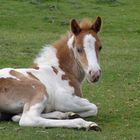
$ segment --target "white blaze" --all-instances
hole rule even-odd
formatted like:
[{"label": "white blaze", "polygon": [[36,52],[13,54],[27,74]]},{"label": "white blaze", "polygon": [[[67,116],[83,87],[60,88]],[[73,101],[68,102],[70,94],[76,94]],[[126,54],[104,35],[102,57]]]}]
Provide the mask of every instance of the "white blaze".
[{"label": "white blaze", "polygon": [[96,39],[90,34],[86,35],[85,34],[84,41],[84,45],[83,43],[84,47],[84,48],[86,55],[88,63],[88,68],[87,73],[89,70],[93,70],[96,71],[100,69],[100,66],[99,66],[96,53],[95,46]]}]

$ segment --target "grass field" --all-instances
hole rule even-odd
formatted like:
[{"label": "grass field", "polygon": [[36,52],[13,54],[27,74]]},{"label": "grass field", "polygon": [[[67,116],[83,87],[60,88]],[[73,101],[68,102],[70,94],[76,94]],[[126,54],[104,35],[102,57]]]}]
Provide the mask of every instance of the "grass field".
[{"label": "grass field", "polygon": [[42,139],[51,140],[129,140],[140,140],[140,15],[140,1],[138,0],[82,0],[0,0],[0,68],[7,67],[27,67],[31,65],[34,58],[42,46],[46,43],[51,43],[56,40],[68,30],[70,19],[75,18],[79,20],[85,17],[88,17],[94,20],[98,15],[102,17],[103,23],[102,31],[100,34],[103,46],[100,59],[103,72],[101,80],[96,85],[89,85],[86,81],[83,90],[84,96],[97,105],[99,109],[98,117],[92,117],[87,119],[98,123],[102,129],[102,132],[95,132],[91,131],[89,132],[60,128],[47,129],[37,128],[29,128],[19,127],[18,124],[11,122],[0,122],[0,140],[44,140]]}]

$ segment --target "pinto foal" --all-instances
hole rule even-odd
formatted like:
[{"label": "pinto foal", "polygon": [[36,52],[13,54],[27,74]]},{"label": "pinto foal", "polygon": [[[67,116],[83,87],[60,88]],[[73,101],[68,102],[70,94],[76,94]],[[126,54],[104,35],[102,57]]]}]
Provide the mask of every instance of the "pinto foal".
[{"label": "pinto foal", "polygon": [[16,115],[12,117],[12,121],[19,122],[19,126],[45,127],[60,127],[75,128],[96,129],[98,128],[97,124],[77,117],[84,117],[95,116],[97,113],[97,108],[95,104],[91,103],[86,99],[82,98],[81,86],[83,81],[86,76],[89,82],[97,82],[101,74],[101,70],[99,64],[98,58],[99,52],[101,48],[101,44],[97,34],[100,30],[101,24],[101,18],[97,17],[96,21],[92,24],[89,20],[84,20],[79,23],[74,19],[71,22],[71,30],[63,39],[59,41],[55,44],[51,46],[45,46],[39,55],[35,60],[32,68],[21,69],[5,68],[0,70],[0,112],[11,113]]}]

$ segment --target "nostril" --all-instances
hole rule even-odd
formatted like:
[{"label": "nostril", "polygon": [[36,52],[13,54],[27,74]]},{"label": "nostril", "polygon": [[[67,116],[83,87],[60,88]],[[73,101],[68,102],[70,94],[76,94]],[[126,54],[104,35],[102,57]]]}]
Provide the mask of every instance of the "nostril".
[{"label": "nostril", "polygon": [[98,75],[97,78],[98,79],[101,77]]},{"label": "nostril", "polygon": [[94,76],[98,79],[100,76],[99,72],[98,74],[97,74]]},{"label": "nostril", "polygon": [[90,69],[89,73],[91,76],[92,71]]}]

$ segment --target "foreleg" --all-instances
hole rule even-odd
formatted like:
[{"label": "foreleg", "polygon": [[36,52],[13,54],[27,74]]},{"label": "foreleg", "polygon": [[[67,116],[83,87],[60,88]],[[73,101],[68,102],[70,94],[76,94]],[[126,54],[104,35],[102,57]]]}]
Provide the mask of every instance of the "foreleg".
[{"label": "foreleg", "polygon": [[[43,113],[39,115],[43,118],[50,119],[70,119],[79,118],[81,117],[77,114],[72,112],[64,112],[66,113],[58,111],[54,111],[54,112]],[[15,122],[19,122],[21,118],[21,114],[19,114],[14,116],[13,115],[12,120]]]},{"label": "foreleg", "polygon": [[55,112],[50,112],[41,114],[41,117],[48,119],[70,119],[79,118],[81,117],[77,114],[72,112],[67,112],[53,111]]},{"label": "foreleg", "polygon": [[97,124],[93,122],[86,121],[80,118],[76,119],[66,120],[60,120],[46,119],[41,117],[40,114],[40,108],[43,108],[39,106],[41,105],[35,105],[31,107],[30,108],[28,111],[24,111],[19,122],[19,125],[22,126],[40,127],[61,127],[72,128],[76,128],[80,129],[81,128],[85,128],[87,130],[91,129],[98,130],[99,130]]},{"label": "foreleg", "polygon": [[91,103],[86,99],[73,95],[68,95],[68,93],[66,97],[62,99],[63,98],[58,98],[56,101],[56,110],[60,111],[69,112],[69,111],[72,112],[77,113],[82,117],[96,116],[97,114],[97,106],[95,104]]}]

